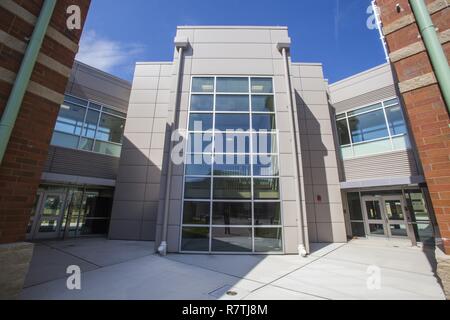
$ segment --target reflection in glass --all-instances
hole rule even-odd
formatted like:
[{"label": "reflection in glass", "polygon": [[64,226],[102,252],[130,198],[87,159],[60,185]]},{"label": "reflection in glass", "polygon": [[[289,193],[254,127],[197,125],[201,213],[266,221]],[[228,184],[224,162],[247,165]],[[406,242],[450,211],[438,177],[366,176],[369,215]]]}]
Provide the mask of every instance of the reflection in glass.
[{"label": "reflection in glass", "polygon": [[279,179],[256,179],[255,177],[254,182],[254,198],[256,199],[267,200],[271,200],[280,199]]},{"label": "reflection in glass", "polygon": [[230,155],[215,155],[214,170],[214,176],[250,176],[251,174],[250,157],[245,155],[234,155],[228,154]]},{"label": "reflection in glass", "polygon": [[217,92],[222,93],[248,93],[249,91],[249,85],[248,78],[234,78],[228,77],[230,78],[217,78]]},{"label": "reflection in glass", "polygon": [[75,136],[70,134],[62,133],[54,131],[51,142],[51,145],[55,146],[59,146],[67,148],[77,149],[78,147],[79,140],[79,136]]},{"label": "reflection in glass", "polygon": [[116,157],[120,157],[122,146],[118,144],[115,144],[106,142],[98,141],[98,139],[95,143],[94,150],[95,152]]},{"label": "reflection in glass", "polygon": [[252,93],[273,93],[273,82],[271,78],[252,78],[251,81],[251,89]]},{"label": "reflection in glass", "polygon": [[200,77],[195,77],[197,78],[193,78],[192,87],[192,92],[201,93],[207,93],[214,92],[214,78]]},{"label": "reflection in glass", "polygon": [[255,131],[272,131],[276,129],[276,124],[275,115],[273,114],[254,114],[252,117],[252,129]]},{"label": "reflection in glass", "polygon": [[405,237],[409,236],[407,234],[406,225],[402,224],[391,224],[390,227],[390,231],[392,236],[399,237]]},{"label": "reflection in glass", "polygon": [[379,201],[365,201],[368,218],[370,220],[381,220],[382,218]]},{"label": "reflection in glass", "polygon": [[279,202],[274,203],[264,202],[259,203],[254,203],[254,213],[255,225],[281,225],[281,211]]},{"label": "reflection in glass", "polygon": [[403,211],[402,204],[400,200],[385,200],[385,211],[387,216],[389,220],[404,220],[404,216]]},{"label": "reflection in glass", "polygon": [[256,95],[258,96],[252,96],[252,111],[255,112],[274,112],[274,95],[268,96]]},{"label": "reflection in glass", "polygon": [[65,104],[61,105],[55,127],[55,131],[57,131],[74,135],[80,135],[81,131],[84,121],[86,110],[86,108],[74,105],[66,102]]},{"label": "reflection in glass", "polygon": [[192,131],[205,131],[212,130],[213,126],[213,115],[211,114],[200,114],[192,113],[190,114],[189,123],[189,130]]},{"label": "reflection in glass", "polygon": [[215,192],[213,193],[214,199],[251,199],[251,179],[243,178],[215,178],[213,187]]},{"label": "reflection in glass", "polygon": [[253,134],[253,153],[264,154],[274,154],[278,153],[277,135],[273,133],[264,132],[261,132]]},{"label": "reflection in glass", "polygon": [[389,135],[383,110],[379,110],[368,113],[356,116],[349,118],[350,127],[353,143],[363,142],[386,137],[389,137]]},{"label": "reflection in glass", "polygon": [[250,135],[248,134],[236,132],[221,132],[215,134],[215,153],[230,153],[234,154],[238,153],[242,154],[246,154],[250,153]]},{"label": "reflection in glass", "polygon": [[85,138],[81,138],[80,141],[79,149],[87,151],[92,151],[93,149],[94,144],[94,140],[92,139]]},{"label": "reflection in glass", "polygon": [[210,217],[210,202],[198,202],[187,201],[184,202],[183,215],[183,223],[190,225],[190,224],[195,225],[209,225]]},{"label": "reflection in glass", "polygon": [[363,222],[351,222],[351,226],[352,232],[353,237],[365,237],[366,235],[365,231],[364,224]]},{"label": "reflection in glass", "polygon": [[209,251],[209,228],[201,227],[183,227],[182,232],[182,236],[181,251],[192,251],[196,252]]},{"label": "reflection in glass", "polygon": [[216,114],[215,129],[220,131],[233,130],[241,130],[246,131],[250,129],[250,119],[249,114]]},{"label": "reflection in glass", "polygon": [[254,176],[278,176],[279,174],[278,156],[276,155],[259,155],[257,156],[253,156],[253,164],[254,162],[253,168],[253,172]]},{"label": "reflection in glass", "polygon": [[249,99],[248,95],[217,95],[216,98],[216,111],[218,112],[222,111],[241,112],[249,112],[250,107],[249,104]]},{"label": "reflection in glass", "polygon": [[212,137],[212,133],[191,133],[189,134],[187,151],[189,153],[212,153],[213,141]]},{"label": "reflection in glass", "polygon": [[390,107],[386,109],[386,113],[390,129],[392,135],[406,134],[407,132],[405,120],[400,106],[398,105],[399,106]]},{"label": "reflection in glass", "polygon": [[208,199],[210,198],[211,180],[210,178],[201,178],[187,177],[185,183],[185,198],[188,199]]},{"label": "reflection in glass", "polygon": [[89,138],[94,139],[96,134],[97,126],[100,113],[98,111],[90,110],[87,113],[86,120],[83,127],[82,136]]},{"label": "reflection in glass", "polygon": [[214,202],[213,207],[213,224],[216,225],[252,225],[251,218],[252,220],[251,206],[251,202],[232,202],[228,203],[224,202]]},{"label": "reflection in glass", "polygon": [[203,154],[191,154],[193,155],[188,155],[186,166],[186,175],[193,176],[210,176],[211,174],[211,155]]},{"label": "reflection in glass", "polygon": [[254,233],[255,231],[255,240],[254,238],[255,246],[255,252],[263,253],[266,252],[280,252],[283,250],[282,245],[282,228],[255,228]]},{"label": "reflection in glass", "polygon": [[120,118],[106,114],[102,114],[99,125],[95,139],[107,142],[111,142],[121,144],[124,131],[125,123],[125,119]]},{"label": "reflection in glass", "polygon": [[61,196],[47,196],[45,200],[43,209],[42,214],[44,216],[59,216],[61,213],[62,205],[62,201],[60,197]]},{"label": "reflection in glass", "polygon": [[212,252],[252,252],[252,228],[243,228],[221,227],[212,227]]},{"label": "reflection in glass", "polygon": [[351,143],[350,138],[348,126],[347,121],[346,119],[342,120],[337,121],[337,127],[338,135],[340,143],[341,146],[348,145]]},{"label": "reflection in glass", "polygon": [[191,111],[213,111],[214,101],[214,96],[212,95],[192,95],[191,98]]},{"label": "reflection in glass", "polygon": [[383,224],[369,224],[369,228],[370,234],[375,235],[385,235],[384,227]]},{"label": "reflection in glass", "polygon": [[57,228],[57,220],[47,219],[43,219],[45,220],[41,220],[39,228],[39,232],[42,233],[49,233],[56,232]]}]

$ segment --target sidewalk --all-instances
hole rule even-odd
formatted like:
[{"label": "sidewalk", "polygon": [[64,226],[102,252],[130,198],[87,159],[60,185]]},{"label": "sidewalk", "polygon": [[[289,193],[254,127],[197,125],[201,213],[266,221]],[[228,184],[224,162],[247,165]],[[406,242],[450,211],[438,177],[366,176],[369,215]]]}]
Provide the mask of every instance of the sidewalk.
[{"label": "sidewalk", "polygon": [[[109,241],[105,239],[81,239],[62,242],[45,242],[37,244],[29,274],[21,298],[26,299],[228,299],[262,300],[269,299],[445,299],[434,273],[434,264],[431,251],[409,247],[400,243],[385,241],[355,240],[347,244],[313,245],[314,253],[306,259],[295,256],[249,256],[233,255],[229,256],[187,255],[175,254],[162,257],[154,254],[154,244],[150,242]],[[70,265],[78,265],[82,271],[82,290],[72,292],[66,288],[66,268]],[[378,270],[380,274],[380,288],[371,290],[366,286],[370,275],[367,270]],[[235,295],[227,296],[228,291],[233,291]]]}]

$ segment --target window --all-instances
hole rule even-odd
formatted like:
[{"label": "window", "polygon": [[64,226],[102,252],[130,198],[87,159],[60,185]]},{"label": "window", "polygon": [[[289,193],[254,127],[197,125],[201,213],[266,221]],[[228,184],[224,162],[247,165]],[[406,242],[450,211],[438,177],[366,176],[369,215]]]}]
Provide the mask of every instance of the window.
[{"label": "window", "polygon": [[349,119],[350,127],[351,134],[353,143],[355,143],[373,140],[389,136],[389,135],[384,114],[382,109],[377,111],[365,114],[352,117]]},{"label": "window", "polygon": [[191,98],[191,110],[194,111],[212,111],[213,109],[214,99],[213,95],[192,95]]},{"label": "window", "polygon": [[216,123],[215,124],[215,130],[218,131],[237,130],[248,131],[250,128],[250,121],[249,114],[217,114],[215,118]]},{"label": "window", "polygon": [[397,105],[397,106],[387,108],[386,111],[388,121],[390,130],[392,134],[393,135],[407,134],[406,124],[401,109],[401,107]]},{"label": "window", "polygon": [[120,144],[122,143],[123,136],[125,124],[125,120],[108,114],[103,114],[100,119],[100,121],[96,135],[96,139],[107,142],[112,142]]},{"label": "window", "polygon": [[192,88],[192,92],[201,93],[209,93],[214,92],[214,78],[195,78],[193,79]]},{"label": "window", "polygon": [[347,121],[347,119],[342,119],[344,120],[338,120],[337,123],[337,128],[340,144],[341,146],[345,145],[349,145],[351,143],[350,140],[349,131]]},{"label": "window", "polygon": [[216,110],[217,112],[224,111],[245,112],[249,112],[250,105],[249,98],[247,95],[217,95],[216,100]]},{"label": "window", "polygon": [[276,129],[275,103],[272,78],[253,77],[193,77],[192,82],[191,102],[189,112],[188,129],[189,133],[188,150],[186,157],[183,215],[183,225],[181,229],[181,250],[186,252],[243,253],[275,253],[283,251],[282,240],[282,219],[279,180],[278,136]]},{"label": "window", "polygon": [[100,153],[118,157],[120,156],[122,142],[126,118],[125,114],[108,107],[102,106],[98,104],[71,96],[66,96],[63,105],[61,105],[52,139],[52,145]]},{"label": "window", "polygon": [[222,93],[248,93],[249,89],[249,82],[248,78],[217,78],[217,92]]},{"label": "window", "polygon": [[410,145],[405,122],[401,107],[397,99],[391,99],[382,102],[343,113],[336,116],[336,123],[337,131],[341,148],[341,155],[344,160],[356,157],[385,152],[409,149]]}]

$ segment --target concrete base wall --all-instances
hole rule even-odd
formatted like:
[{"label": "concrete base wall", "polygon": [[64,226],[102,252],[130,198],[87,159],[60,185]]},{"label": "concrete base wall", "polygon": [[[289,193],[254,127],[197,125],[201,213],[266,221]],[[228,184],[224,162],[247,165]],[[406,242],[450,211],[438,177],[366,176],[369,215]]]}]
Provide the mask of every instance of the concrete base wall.
[{"label": "concrete base wall", "polygon": [[30,243],[15,243],[9,244],[0,245],[0,300],[13,300],[18,298],[23,287],[25,279],[27,275],[33,253],[34,245]]},{"label": "concrete base wall", "polygon": [[440,279],[447,299],[450,300],[450,255],[446,255],[438,248],[436,251],[437,268],[437,272],[438,276]]}]

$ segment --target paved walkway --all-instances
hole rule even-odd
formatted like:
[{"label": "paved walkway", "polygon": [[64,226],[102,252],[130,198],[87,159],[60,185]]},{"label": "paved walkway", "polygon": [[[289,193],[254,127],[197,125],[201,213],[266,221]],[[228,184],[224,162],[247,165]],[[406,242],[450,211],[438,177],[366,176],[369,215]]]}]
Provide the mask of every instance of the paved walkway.
[{"label": "paved walkway", "polygon": [[[42,242],[37,244],[31,266],[22,295],[22,299],[211,299],[240,299],[247,300],[286,299],[445,299],[434,273],[433,252],[418,248],[412,248],[405,244],[386,241],[356,240],[347,244],[313,245],[313,254],[306,259],[295,256],[248,256],[236,255],[228,256],[186,255],[176,254],[163,257],[154,254],[154,243],[148,242],[110,241],[103,239],[82,239],[78,240]],[[82,270],[82,290],[69,291],[66,286],[66,267],[77,264]],[[371,275],[380,275],[379,281],[372,276],[373,281],[368,280]],[[234,296],[227,296],[228,291],[234,291]]]}]

